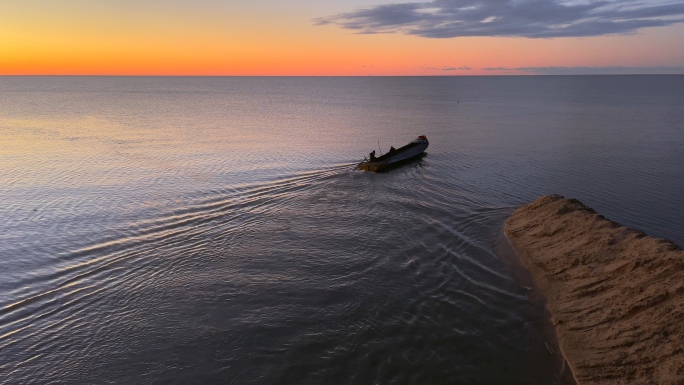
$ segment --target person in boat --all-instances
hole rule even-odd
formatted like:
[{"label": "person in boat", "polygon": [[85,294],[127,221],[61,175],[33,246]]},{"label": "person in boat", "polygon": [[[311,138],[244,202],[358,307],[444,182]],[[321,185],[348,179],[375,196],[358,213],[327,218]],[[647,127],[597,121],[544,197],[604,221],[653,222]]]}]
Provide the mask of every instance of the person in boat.
[{"label": "person in boat", "polygon": [[389,152],[389,154],[394,154],[396,151],[396,149],[392,146],[391,145]]},{"label": "person in boat", "polygon": [[375,151],[373,150],[369,155],[371,163],[372,161],[373,163],[376,159],[375,155]]}]

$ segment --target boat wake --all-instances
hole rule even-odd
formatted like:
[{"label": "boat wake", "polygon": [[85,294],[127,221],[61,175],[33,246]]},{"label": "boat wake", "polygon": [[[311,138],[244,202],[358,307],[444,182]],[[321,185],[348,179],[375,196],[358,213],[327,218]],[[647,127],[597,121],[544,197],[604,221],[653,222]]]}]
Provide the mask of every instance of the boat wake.
[{"label": "boat wake", "polygon": [[[393,174],[358,173],[345,164],[293,174],[275,180],[229,185],[219,190],[194,192],[177,205],[153,213],[143,208],[135,219],[117,226],[101,236],[69,251],[58,251],[49,262],[10,282],[9,296],[0,309],[0,348],[5,353],[0,368],[13,383],[25,380],[81,382],[96,375],[109,381],[137,381],[142,373],[159,381],[192,380],[183,376],[186,364],[196,368],[192,378],[211,382],[216,374],[241,383],[306,382],[318,377],[330,382],[357,367],[359,381],[373,379],[383,383],[391,378],[408,376],[426,380],[436,371],[453,375],[450,380],[474,379],[480,371],[452,370],[459,363],[477,362],[529,348],[529,338],[540,338],[525,320],[539,308],[507,273],[507,267],[495,254],[493,241],[510,208],[468,209],[447,187],[433,181],[419,168],[405,168]],[[277,357],[288,353],[291,370],[278,364]],[[176,350],[184,352],[182,364],[173,360]],[[508,370],[521,370],[515,361]]]}]

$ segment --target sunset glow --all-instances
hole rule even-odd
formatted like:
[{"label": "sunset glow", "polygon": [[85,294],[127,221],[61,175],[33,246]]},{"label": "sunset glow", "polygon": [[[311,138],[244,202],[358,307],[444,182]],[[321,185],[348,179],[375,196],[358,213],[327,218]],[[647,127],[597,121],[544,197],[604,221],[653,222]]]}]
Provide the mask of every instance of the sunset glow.
[{"label": "sunset glow", "polygon": [[[377,26],[377,20],[351,13],[360,10],[382,12],[380,6],[392,3],[378,0],[341,2],[305,0],[286,2],[151,1],[143,3],[132,1],[61,1],[32,0],[6,3],[0,16],[0,74],[7,75],[391,75],[462,75],[550,73],[582,69],[589,72],[616,71],[620,73],[684,73],[684,23],[670,21],[682,16],[682,10],[675,4],[663,11],[657,22],[665,25],[591,36],[547,37],[526,37],[531,33],[521,28],[510,36],[485,36],[503,34],[499,30],[485,31],[482,36],[426,37],[421,29],[430,21],[403,22],[400,29],[392,24]],[[497,18],[493,16],[475,23],[477,28],[485,28]],[[422,15],[423,11],[419,9],[410,15]],[[362,29],[371,26],[379,31]]]}]

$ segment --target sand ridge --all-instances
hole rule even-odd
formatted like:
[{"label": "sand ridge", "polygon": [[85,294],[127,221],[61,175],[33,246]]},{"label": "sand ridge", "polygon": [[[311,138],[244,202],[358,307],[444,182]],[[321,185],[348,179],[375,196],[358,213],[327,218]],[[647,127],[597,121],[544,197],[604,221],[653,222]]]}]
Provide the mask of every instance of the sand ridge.
[{"label": "sand ridge", "polygon": [[506,235],[543,294],[554,323],[562,351],[568,362],[578,384],[684,384],[684,251],[670,241],[651,237],[640,231],[627,228],[600,215],[577,200],[550,195],[538,199],[514,211],[506,222]]}]

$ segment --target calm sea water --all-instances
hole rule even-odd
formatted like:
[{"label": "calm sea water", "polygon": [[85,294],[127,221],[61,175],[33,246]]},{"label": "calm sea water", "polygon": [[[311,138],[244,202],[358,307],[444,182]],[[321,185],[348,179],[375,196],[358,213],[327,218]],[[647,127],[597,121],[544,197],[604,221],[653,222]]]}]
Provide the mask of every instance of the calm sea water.
[{"label": "calm sea water", "polygon": [[[556,193],[580,199],[611,219],[684,245],[684,76],[575,76],[571,77],[360,78],[188,78],[0,77],[0,383],[407,384],[555,384],[567,382],[541,302],[528,287],[514,259],[507,257],[500,240],[504,221],[514,208],[543,194]],[[402,145],[423,133],[431,143],[425,158],[382,175],[352,169],[368,153]]]}]

